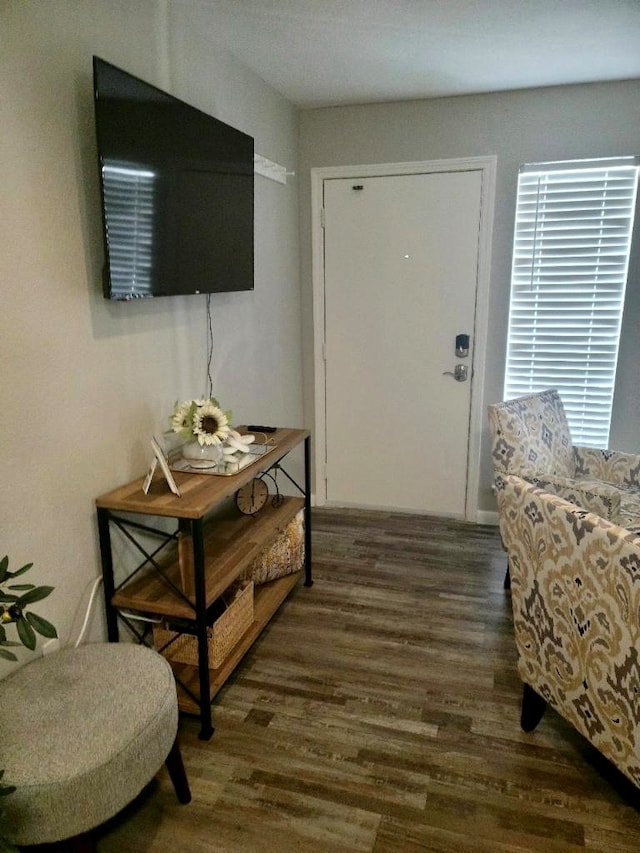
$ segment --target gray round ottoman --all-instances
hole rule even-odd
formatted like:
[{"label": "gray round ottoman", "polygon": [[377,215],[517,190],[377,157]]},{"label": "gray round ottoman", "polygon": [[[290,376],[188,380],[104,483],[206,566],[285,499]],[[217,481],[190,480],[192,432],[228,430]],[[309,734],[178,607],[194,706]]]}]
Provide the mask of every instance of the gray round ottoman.
[{"label": "gray round ottoman", "polygon": [[98,643],[64,650],[34,660],[2,680],[0,706],[0,768],[4,768],[3,784],[16,786],[17,791],[1,799],[5,814],[0,826],[0,835],[22,846],[70,839],[69,849],[91,849],[87,833],[117,813],[137,796],[166,760],[180,802],[189,802],[190,794],[176,738],[178,714],[175,681],[170,666],[158,653],[144,646],[122,643]]}]

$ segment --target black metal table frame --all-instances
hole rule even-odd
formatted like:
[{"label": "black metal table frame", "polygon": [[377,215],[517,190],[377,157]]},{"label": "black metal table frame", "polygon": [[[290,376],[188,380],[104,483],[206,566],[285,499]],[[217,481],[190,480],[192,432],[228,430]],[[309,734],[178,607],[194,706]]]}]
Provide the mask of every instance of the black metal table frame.
[{"label": "black metal table frame", "polygon": [[[98,507],[97,511],[98,529],[103,577],[108,640],[116,643],[119,639],[118,618],[122,621],[139,642],[149,645],[146,638],[148,630],[142,632],[133,625],[132,618],[123,613],[111,603],[118,589],[131,581],[132,577],[145,567],[151,565],[169,586],[193,608],[192,603],[175,584],[165,576],[161,566],[156,562],[157,555],[169,544],[176,541],[178,530],[171,533],[115,514],[110,509]],[[191,698],[199,705],[201,726],[199,739],[208,740],[213,734],[209,663],[208,634],[209,621],[206,600],[204,537],[204,517],[189,520],[193,545],[195,608],[194,620],[198,649],[199,698],[195,696],[180,679],[176,679]],[[277,461],[260,474],[267,474],[277,467],[304,497],[305,580],[303,586],[312,587],[311,529],[310,435],[304,438],[304,488],[297,483]],[[144,559],[125,579],[119,586],[115,586],[111,532],[113,523],[142,554]],[[162,542],[156,549],[148,552],[130,530],[136,530],[161,537]]]}]

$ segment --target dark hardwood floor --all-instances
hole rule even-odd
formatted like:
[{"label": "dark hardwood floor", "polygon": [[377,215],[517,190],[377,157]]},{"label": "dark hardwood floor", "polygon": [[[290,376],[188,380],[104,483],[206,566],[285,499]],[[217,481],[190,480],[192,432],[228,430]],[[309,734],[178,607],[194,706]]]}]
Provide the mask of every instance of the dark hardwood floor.
[{"label": "dark hardwood floor", "polygon": [[496,528],[408,515],[338,510],[313,511],[314,587],[296,587],[217,699],[214,709],[215,734],[209,742],[198,741],[199,724],[194,718],[181,718],[181,744],[193,794],[191,805],[178,805],[165,769],[129,808],[97,834],[99,853],[130,851],[238,851],[331,851],[403,851],[640,851],[639,792],[612,768],[566,723],[550,709],[534,733],[526,735],[519,726],[521,685],[516,672],[509,593],[503,589],[505,563]]}]

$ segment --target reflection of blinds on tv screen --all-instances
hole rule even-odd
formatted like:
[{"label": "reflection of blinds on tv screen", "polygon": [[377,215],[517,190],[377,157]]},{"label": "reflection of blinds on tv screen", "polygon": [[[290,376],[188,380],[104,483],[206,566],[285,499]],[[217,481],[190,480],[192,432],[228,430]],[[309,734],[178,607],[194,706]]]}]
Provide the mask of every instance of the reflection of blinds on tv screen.
[{"label": "reflection of blinds on tv screen", "polygon": [[106,298],[124,300],[155,296],[253,289],[253,261],[254,175],[252,138],[99,59],[94,56],[95,112],[102,195],[106,269],[104,292]]},{"label": "reflection of blinds on tv screen", "polygon": [[154,187],[155,175],[153,171],[125,165],[105,162],[102,169],[107,241],[109,257],[112,299],[126,299],[152,295],[152,264],[154,253]]}]

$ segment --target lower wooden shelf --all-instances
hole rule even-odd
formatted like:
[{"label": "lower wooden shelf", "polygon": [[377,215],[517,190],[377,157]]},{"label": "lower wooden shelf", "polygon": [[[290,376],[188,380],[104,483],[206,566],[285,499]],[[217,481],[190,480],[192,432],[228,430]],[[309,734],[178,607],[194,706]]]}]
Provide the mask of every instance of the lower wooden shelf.
[{"label": "lower wooden shelf", "polygon": [[[254,598],[254,621],[220,668],[210,670],[210,701],[212,701],[271,618],[275,612],[305,572],[299,571],[256,587]],[[177,681],[179,707],[182,712],[193,714],[200,714],[200,708],[197,702],[185,691],[180,682],[186,686],[195,696],[199,696],[199,682],[198,667],[194,665],[171,662]]]},{"label": "lower wooden shelf", "polygon": [[[304,506],[304,501],[297,497],[285,497],[276,508],[271,504],[264,507],[257,516],[243,516],[233,506],[229,514],[220,519],[214,519],[206,525],[204,548],[206,556],[205,561],[206,604],[208,608],[242,572],[286,527],[291,520]],[[195,595],[189,600],[178,593],[175,588],[182,586],[177,551],[170,553],[173,558],[162,574],[148,569],[121,587],[112,598],[111,603],[115,608],[153,615],[187,619],[195,619]],[[164,576],[172,582],[173,587],[168,584]]]}]

